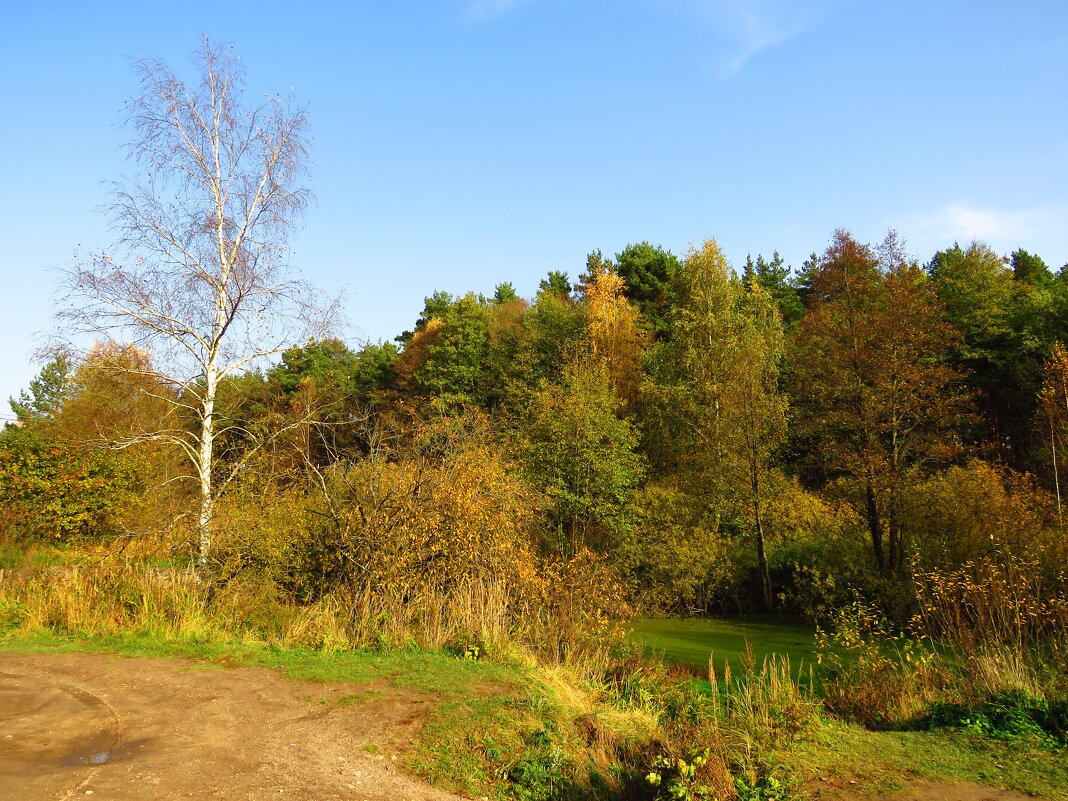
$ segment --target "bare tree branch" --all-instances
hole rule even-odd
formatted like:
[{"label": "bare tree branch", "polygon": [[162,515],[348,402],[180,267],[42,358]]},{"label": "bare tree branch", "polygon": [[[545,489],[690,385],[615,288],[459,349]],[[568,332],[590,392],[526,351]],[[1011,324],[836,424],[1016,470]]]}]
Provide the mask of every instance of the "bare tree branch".
[{"label": "bare tree branch", "polygon": [[58,314],[72,332],[131,342],[152,353],[157,368],[134,370],[175,391],[158,394],[196,422],[192,438],[173,429],[146,432],[117,444],[124,448],[138,441],[168,441],[181,449],[191,461],[200,487],[198,567],[206,571],[211,545],[214,500],[221,486],[214,478],[214,440],[218,433],[217,393],[221,380],[293,345],[326,334],[339,306],[290,274],[287,239],[306,206],[307,121],[304,110],[276,97],[256,109],[243,105],[244,75],[232,51],[205,38],[198,55],[199,83],[187,84],[160,60],[140,60],[135,67],[141,78],[141,93],[128,104],[128,122],[135,136],[127,148],[140,173],[135,179],[115,182],[108,211],[118,238],[114,251],[77,265],[67,273],[65,306]]}]

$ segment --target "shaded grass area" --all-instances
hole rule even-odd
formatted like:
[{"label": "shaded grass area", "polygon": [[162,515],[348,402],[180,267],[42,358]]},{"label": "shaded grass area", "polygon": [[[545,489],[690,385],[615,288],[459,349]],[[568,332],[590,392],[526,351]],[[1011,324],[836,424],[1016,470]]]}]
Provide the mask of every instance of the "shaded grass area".
[{"label": "shaded grass area", "polygon": [[846,786],[852,795],[873,796],[899,792],[919,779],[949,783],[968,782],[990,787],[1006,787],[1046,799],[1068,799],[1068,751],[1051,747],[1039,738],[1026,738],[1003,741],[952,730],[875,732],[845,722],[829,721],[807,739],[793,745],[788,754],[778,754],[776,758],[789,761],[795,774],[811,796],[828,787]]},{"label": "shaded grass area", "polygon": [[735,674],[740,671],[748,644],[758,665],[770,656],[787,657],[795,670],[805,669],[816,662],[815,630],[795,619],[755,615],[731,619],[693,618],[646,618],[635,621],[631,637],[649,652],[662,654],[668,662],[687,664],[703,673],[707,671],[711,654],[717,671],[722,673],[726,663]]}]

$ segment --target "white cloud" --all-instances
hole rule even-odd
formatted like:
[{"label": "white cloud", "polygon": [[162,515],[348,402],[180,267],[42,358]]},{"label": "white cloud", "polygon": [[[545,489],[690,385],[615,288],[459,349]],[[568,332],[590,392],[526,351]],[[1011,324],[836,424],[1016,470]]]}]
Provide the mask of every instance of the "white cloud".
[{"label": "white cloud", "polygon": [[1033,235],[1042,212],[1034,210],[1007,210],[976,207],[963,202],[952,202],[912,221],[914,228],[924,233],[941,235],[944,239],[964,241],[978,240],[989,241],[1011,238],[1023,238]]},{"label": "white cloud", "polygon": [[[726,77],[737,73],[749,59],[761,52],[817,27],[851,0],[674,0],[674,4],[687,16],[698,20],[709,28],[718,41],[715,58],[717,70]],[[466,0],[464,15],[474,21],[493,20],[539,0]],[[664,0],[634,0],[633,4],[646,7],[650,14],[664,13]],[[587,0],[570,0],[576,4]]]},{"label": "white cloud", "polygon": [[487,20],[501,16],[519,7],[529,4],[535,0],[470,0],[466,6],[465,13],[468,18],[476,20]]},{"label": "white cloud", "polygon": [[957,242],[963,245],[974,240],[985,242],[996,250],[1006,253],[1020,247],[1057,258],[1065,244],[1064,221],[1068,216],[1068,204],[1055,203],[1012,209],[1005,208],[983,207],[964,201],[954,201],[926,212],[903,218],[901,228],[932,251]]},{"label": "white cloud", "polygon": [[718,70],[725,78],[735,74],[753,57],[765,50],[818,27],[843,6],[845,0],[684,0],[687,8],[712,28],[720,43],[716,58]]}]

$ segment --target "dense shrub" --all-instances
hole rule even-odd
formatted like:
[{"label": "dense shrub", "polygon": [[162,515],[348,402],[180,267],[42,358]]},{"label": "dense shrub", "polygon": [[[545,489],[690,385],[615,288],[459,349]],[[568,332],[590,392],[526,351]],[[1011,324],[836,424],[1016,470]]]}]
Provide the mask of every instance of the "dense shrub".
[{"label": "dense shrub", "polygon": [[113,533],[115,515],[133,496],[136,486],[132,465],[121,454],[82,446],[78,447],[30,430],[11,429],[0,434],[0,534],[9,539],[35,539],[61,543]]},{"label": "dense shrub", "polygon": [[636,494],[630,515],[635,521],[632,527],[618,534],[613,543],[614,560],[621,568],[633,600],[643,608],[675,612],[704,611],[714,599],[728,593],[732,563],[728,552],[729,544],[722,539],[693,497],[672,483],[650,483]]},{"label": "dense shrub", "polygon": [[1052,498],[1036,486],[1033,477],[975,459],[962,466],[954,466],[911,488],[905,496],[900,513],[902,526],[908,531],[915,554],[923,567],[953,568],[971,560],[979,559],[1009,548],[1017,555],[1062,562],[1065,554],[1063,536],[1051,526]]}]

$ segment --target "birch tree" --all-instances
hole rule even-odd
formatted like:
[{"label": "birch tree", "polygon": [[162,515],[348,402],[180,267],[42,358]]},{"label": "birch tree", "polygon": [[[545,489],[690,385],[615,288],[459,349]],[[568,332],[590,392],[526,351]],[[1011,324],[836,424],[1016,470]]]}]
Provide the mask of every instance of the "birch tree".
[{"label": "birch tree", "polygon": [[187,456],[198,488],[196,565],[203,576],[209,567],[214,503],[221,483],[213,445],[223,426],[215,405],[220,382],[297,342],[323,335],[337,307],[296,277],[290,266],[287,239],[309,199],[304,183],[307,157],[306,115],[288,99],[270,96],[258,107],[244,104],[244,70],[233,51],[205,38],[195,60],[200,71],[196,83],[187,83],[160,60],[140,60],[136,65],[142,91],[126,106],[133,137],[127,152],[135,167],[134,176],[113,183],[109,217],[119,237],[112,250],[78,262],[67,274],[67,295],[58,316],[71,331],[131,343],[154,354],[150,374],[167,389],[159,394],[177,408],[173,419],[193,422],[144,433],[141,437],[171,442]]},{"label": "birch tree", "polygon": [[781,319],[772,298],[755,282],[748,287],[734,274],[714,239],[689,253],[677,277],[679,304],[675,311],[670,352],[677,372],[674,404],[684,417],[693,464],[716,504],[743,520],[755,547],[760,578],[762,608],[771,610],[774,600],[766,550],[769,486],[775,477],[773,454],[785,436],[786,399],[777,386],[784,341]]}]

